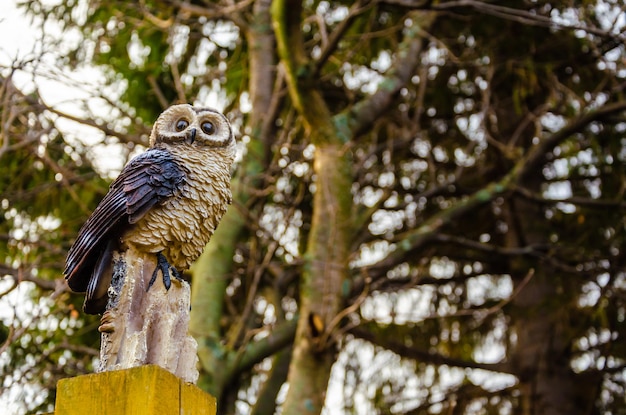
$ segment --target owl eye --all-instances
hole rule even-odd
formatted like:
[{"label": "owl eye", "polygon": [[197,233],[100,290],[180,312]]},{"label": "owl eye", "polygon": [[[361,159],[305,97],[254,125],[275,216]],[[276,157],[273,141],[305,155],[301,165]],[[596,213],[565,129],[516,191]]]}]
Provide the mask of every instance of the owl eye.
[{"label": "owl eye", "polygon": [[203,132],[209,135],[210,135],[214,134],[216,129],[214,124],[212,122],[206,121],[201,124],[201,128]]},{"label": "owl eye", "polygon": [[184,119],[181,119],[177,121],[175,125],[175,128],[177,132],[180,132],[184,130],[189,126],[189,122],[188,121]]}]

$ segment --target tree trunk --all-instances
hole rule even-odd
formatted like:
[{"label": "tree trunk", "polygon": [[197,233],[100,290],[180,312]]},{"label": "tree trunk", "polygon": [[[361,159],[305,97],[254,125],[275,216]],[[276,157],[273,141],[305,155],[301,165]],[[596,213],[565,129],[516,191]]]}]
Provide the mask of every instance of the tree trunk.
[{"label": "tree trunk", "polygon": [[[595,379],[592,383],[582,382],[579,376],[571,368],[571,347],[576,335],[582,334],[571,332],[570,307],[575,304],[576,293],[567,287],[579,287],[579,282],[570,281],[573,276],[564,274],[549,263],[549,259],[540,262],[532,278],[512,301],[513,331],[516,337],[509,355],[512,368],[519,380],[520,400],[520,413],[524,415],[578,415],[589,414],[594,405],[601,378]],[[541,233],[541,226],[536,221],[544,216],[541,208],[527,201],[516,200],[515,211],[525,213],[515,219],[522,237],[516,243],[549,245],[545,233]],[[529,272],[527,262],[521,259],[512,263],[512,270],[518,270],[518,275],[522,276]]]},{"label": "tree trunk", "polygon": [[349,157],[339,145],[325,145],[317,149],[314,166],[317,176],[313,215],[306,256],[306,263],[300,291],[301,300],[300,313],[292,361],[288,377],[289,389],[283,409],[284,414],[296,414],[319,413],[323,407],[331,369],[335,359],[336,347],[333,341],[332,333],[337,327],[332,326],[334,318],[343,306],[342,286],[347,277],[351,200],[350,186],[351,182]]},{"label": "tree trunk", "polygon": [[301,31],[301,3],[292,1],[275,1],[271,7],[279,57],[286,70],[286,79],[292,103],[304,121],[306,133],[316,148],[313,166],[316,179],[313,200],[313,210],[300,289],[299,319],[288,378],[289,389],[283,407],[283,414],[319,414],[323,407],[331,369],[335,359],[336,347],[332,335],[335,323],[334,319],[343,306],[342,287],[348,276],[348,262],[350,239],[352,201],[351,188],[352,180],[350,151],[341,141],[342,136],[333,123],[332,116],[319,91],[312,86],[312,82],[305,82],[302,76],[308,63]]},{"label": "tree trunk", "polygon": [[[228,350],[221,342],[224,335],[221,330],[220,321],[223,316],[223,302],[229,282],[227,276],[232,270],[233,257],[237,243],[245,227],[245,216],[232,205],[222,220],[204,252],[193,268],[194,275],[192,287],[192,307],[190,330],[198,342],[198,352],[201,368],[198,385],[219,398],[231,379],[233,367],[227,367],[227,354],[235,354],[237,350]],[[267,160],[266,153],[270,151],[271,126],[266,125],[267,119],[267,110],[271,105],[273,87],[276,76],[276,68],[274,56],[274,40],[269,9],[271,1],[266,0],[257,0],[253,8],[252,22],[245,33],[249,48],[249,90],[252,107],[249,121],[251,141],[248,146],[248,154],[238,167],[238,175],[232,179],[233,202],[244,206],[250,197],[251,190],[259,186],[259,175],[265,169]],[[224,407],[219,407],[220,413]]]}]

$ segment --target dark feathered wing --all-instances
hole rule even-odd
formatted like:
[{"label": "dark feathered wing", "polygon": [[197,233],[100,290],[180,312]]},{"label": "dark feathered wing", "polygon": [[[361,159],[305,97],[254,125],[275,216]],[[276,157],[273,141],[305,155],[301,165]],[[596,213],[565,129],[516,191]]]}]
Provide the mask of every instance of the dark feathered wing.
[{"label": "dark feathered wing", "polygon": [[111,282],[111,266],[112,252],[117,246],[120,236],[154,207],[173,195],[184,186],[185,174],[169,152],[161,149],[150,149],[135,158],[125,167],[116,180],[112,183],[108,192],[80,230],[76,240],[68,253],[64,274],[70,288],[78,292],[87,292],[84,307],[86,312],[95,314],[104,311],[107,299],[106,293]]}]

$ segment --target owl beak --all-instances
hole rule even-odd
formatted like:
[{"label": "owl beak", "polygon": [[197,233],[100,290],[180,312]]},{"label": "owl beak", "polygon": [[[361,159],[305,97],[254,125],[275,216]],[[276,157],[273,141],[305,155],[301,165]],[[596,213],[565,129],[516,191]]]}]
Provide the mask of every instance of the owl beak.
[{"label": "owl beak", "polygon": [[189,130],[187,138],[188,138],[188,142],[189,144],[193,144],[195,142],[196,134],[196,128],[193,128]]}]

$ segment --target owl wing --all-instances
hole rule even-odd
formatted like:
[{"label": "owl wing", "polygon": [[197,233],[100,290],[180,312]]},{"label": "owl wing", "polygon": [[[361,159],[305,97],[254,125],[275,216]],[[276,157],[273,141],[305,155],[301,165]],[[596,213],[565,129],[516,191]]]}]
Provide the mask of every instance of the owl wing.
[{"label": "owl wing", "polygon": [[106,304],[106,293],[111,281],[110,269],[113,250],[117,247],[120,236],[154,207],[173,195],[185,185],[185,174],[169,151],[152,148],[130,161],[122,171],[117,179],[112,183],[108,192],[79,231],[77,238],[68,253],[64,274],[70,288],[77,292],[87,292],[85,300],[85,311],[99,313]]}]

